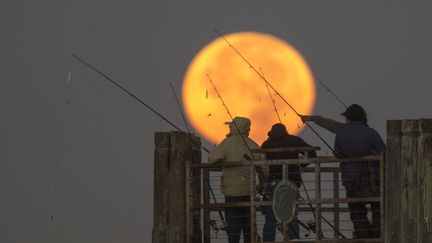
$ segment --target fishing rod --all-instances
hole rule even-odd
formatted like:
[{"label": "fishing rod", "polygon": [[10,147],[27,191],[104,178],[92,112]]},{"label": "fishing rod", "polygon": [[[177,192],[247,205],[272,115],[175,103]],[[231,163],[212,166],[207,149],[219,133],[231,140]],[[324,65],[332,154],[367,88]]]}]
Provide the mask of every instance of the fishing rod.
[{"label": "fishing rod", "polygon": [[[267,83],[265,83],[272,103],[274,108],[274,112],[275,111],[279,121],[279,123],[282,123],[281,119],[279,115],[279,113],[275,104],[275,101],[272,95]],[[264,75],[264,73],[261,67],[259,68],[262,74],[263,77]]]},{"label": "fishing rod", "polygon": [[[189,127],[186,121],[185,115],[181,105],[177,96],[174,88],[172,83],[170,81],[170,85],[172,90],[173,95],[175,99],[180,112],[184,122],[187,130],[189,134],[189,138],[192,142],[192,139],[189,132]],[[215,224],[214,226],[216,231],[221,230],[226,230],[226,223],[223,215],[220,209],[218,209],[218,214],[221,220],[223,225],[221,229]],[[209,190],[215,203],[218,203],[216,199],[215,195],[210,185],[210,182],[207,177],[203,177],[205,181],[206,184],[207,182],[209,186]]]},{"label": "fishing rod", "polygon": [[256,160],[252,152],[250,151],[252,151],[247,143],[240,130],[238,126],[235,122],[233,117],[231,113],[226,105],[219,92],[209,75],[208,74],[206,75],[209,81],[212,85],[217,94],[218,98],[221,100],[222,104],[226,110],[236,128],[243,142],[251,156],[253,161],[257,161]]},{"label": "fishing rod", "polygon": [[323,82],[322,82],[320,78],[319,78],[315,75],[316,80],[318,80],[318,81],[327,91],[333,95],[336,99],[340,103],[347,109],[348,107],[332,90]]},{"label": "fishing rod", "polygon": [[[273,87],[261,73],[257,71],[257,70],[240,52],[225,38],[223,34],[216,29],[213,30],[235,51],[249,66],[249,67],[253,69],[269,87],[289,106],[296,114],[298,116],[301,118],[301,116],[291,104]],[[309,123],[305,122],[305,123],[320,139],[332,152],[334,152],[333,148],[321,137],[318,133]],[[304,191],[305,190],[306,192],[306,188],[303,182]],[[308,205],[312,208],[313,209],[312,205]],[[308,196],[307,192],[306,195]]]},{"label": "fishing rod", "polygon": [[[339,231],[336,227],[323,216],[321,214],[321,219],[327,223],[335,232],[343,238],[346,239],[346,236]],[[315,210],[311,203],[306,204],[309,206],[315,219],[316,219]],[[302,183],[304,190],[306,194],[307,199],[310,201],[310,198],[305,186],[304,182],[302,180]],[[304,198],[300,196],[300,199],[304,200]],[[321,235],[323,236],[323,234],[321,231]]]},{"label": "fishing rod", "polygon": [[174,88],[172,83],[171,82],[169,83],[174,97],[175,99],[180,112],[184,123],[186,128],[189,135],[190,137],[190,131],[185,118],[183,110],[180,104],[179,100],[177,96]]},{"label": "fishing rod", "polygon": [[[100,71],[92,65],[76,55],[72,55],[72,57],[73,57],[93,70],[118,87],[125,92],[131,97],[146,107],[166,122],[178,131],[183,132],[180,128],[170,121],[167,118],[157,111],[152,107],[136,96],[128,90],[120,85],[104,73]],[[208,150],[206,149],[203,147],[204,150]]]},{"label": "fishing rod", "polygon": [[[129,91],[125,88],[120,85],[112,79],[107,75],[76,55],[71,55],[79,61],[89,67],[96,72],[102,76],[106,79],[114,84],[122,90],[128,94],[137,101],[142,104],[169,124],[177,130],[177,131],[184,132],[184,131],[170,121],[164,116],[158,112],[156,110]],[[219,212],[219,215],[224,226],[223,226],[222,230],[225,230],[226,226],[225,220],[221,212]],[[216,199],[215,195],[209,183],[209,188],[212,195],[214,201],[217,202]],[[208,149],[201,145],[201,149],[206,152],[209,153]],[[190,138],[191,141],[192,142],[197,145],[198,145],[195,141]],[[186,126],[187,128],[187,122],[186,124],[185,122]]]},{"label": "fishing rod", "polygon": [[[243,55],[225,38],[223,34],[221,34],[217,29],[213,29],[238,55],[248,64],[250,68],[254,70],[261,78],[278,96],[294,111],[297,116],[301,118],[301,116],[291,104],[271,85],[264,76],[260,74],[260,73]],[[326,146],[333,152],[334,152],[333,148],[321,137],[318,133],[309,123],[305,122],[305,123]]]},{"label": "fishing rod", "polygon": [[[240,129],[234,120],[234,118],[232,115],[223,99],[215,85],[209,75],[207,74],[206,76],[216,92],[219,99],[221,100],[222,104],[226,110],[237,130],[243,142],[246,147],[252,158],[251,158],[245,154],[243,156],[246,160],[250,161],[251,159],[252,170],[256,171],[255,166],[252,162],[252,161],[256,161],[256,160],[252,152],[252,151],[247,143],[240,130]],[[255,237],[259,237],[259,235],[257,231]],[[257,227],[255,221],[255,228]],[[263,201],[261,200],[263,199],[259,198],[260,201]],[[253,180],[253,178],[250,179]]]}]

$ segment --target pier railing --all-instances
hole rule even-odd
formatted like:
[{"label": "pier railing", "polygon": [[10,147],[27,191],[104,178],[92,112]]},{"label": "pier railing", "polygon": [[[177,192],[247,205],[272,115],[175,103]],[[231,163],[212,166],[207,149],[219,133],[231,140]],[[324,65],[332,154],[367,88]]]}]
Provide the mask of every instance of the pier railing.
[{"label": "pier railing", "polygon": [[[309,165],[303,169],[303,195],[296,202],[299,208],[298,220],[302,228],[301,232],[306,232],[304,236],[300,233],[296,239],[289,239],[287,222],[278,222],[279,236],[274,242],[384,242],[384,161],[382,156],[371,156],[359,158],[339,158],[328,156],[310,158],[306,156],[299,159],[252,161],[233,162],[214,164],[203,163],[186,165],[186,226],[187,242],[192,243],[196,241],[207,243],[227,242],[224,211],[227,208],[233,208],[246,207],[250,209],[250,228],[251,242],[261,242],[261,229],[264,221],[263,216],[256,213],[263,207],[272,206],[274,202],[263,200],[256,191],[256,181],[257,175],[255,170],[256,166],[282,166],[282,181],[287,181],[289,173],[288,166],[293,165]],[[336,166],[346,163],[359,163],[368,164],[374,161],[379,161],[379,168],[374,168],[379,176],[379,196],[347,197],[341,185],[340,169]],[[380,223],[379,228],[380,236],[375,238],[354,239],[352,226],[349,216],[348,203],[379,203],[379,213]],[[218,186],[220,182],[219,177],[223,168],[230,167],[246,167],[250,173],[250,193],[247,201],[237,202],[225,202],[223,194]],[[200,195],[194,195],[193,187],[198,184],[203,185]],[[198,214],[202,222],[197,222],[196,218]],[[308,224],[300,221],[309,219]],[[331,217],[330,221],[325,217]]]}]

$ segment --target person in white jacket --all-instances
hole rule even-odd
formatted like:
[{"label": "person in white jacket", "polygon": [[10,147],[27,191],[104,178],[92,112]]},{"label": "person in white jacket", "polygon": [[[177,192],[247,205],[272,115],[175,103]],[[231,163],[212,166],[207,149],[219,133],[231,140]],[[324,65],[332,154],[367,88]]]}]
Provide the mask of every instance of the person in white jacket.
[{"label": "person in white jacket", "polygon": [[[234,162],[247,161],[246,158],[258,160],[262,160],[266,157],[261,153],[255,153],[251,154],[249,150],[260,149],[257,143],[248,137],[250,129],[251,122],[248,118],[240,117],[236,117],[230,122],[224,123],[229,125],[230,131],[225,138],[214,150],[209,153],[208,158],[209,163],[220,163],[224,164]],[[241,166],[243,167],[223,167],[222,172],[221,189],[225,196],[225,203],[236,202],[250,201],[250,180],[251,182],[249,167]],[[250,242],[251,236],[250,207],[229,207],[225,209],[225,215],[227,227],[228,243],[239,243],[242,231],[243,233],[244,242]],[[264,185],[268,174],[268,167],[264,166],[257,166],[256,171],[259,177],[260,185]]]}]

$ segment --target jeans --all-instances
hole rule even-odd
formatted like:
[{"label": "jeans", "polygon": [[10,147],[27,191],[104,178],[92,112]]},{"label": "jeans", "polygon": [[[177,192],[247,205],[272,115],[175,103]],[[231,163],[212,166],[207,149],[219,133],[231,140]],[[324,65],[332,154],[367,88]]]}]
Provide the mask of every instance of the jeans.
[{"label": "jeans", "polygon": [[[263,206],[263,214],[265,214],[265,222],[263,230],[263,241],[267,242],[268,241],[275,241],[276,230],[277,226],[277,221],[274,215],[272,206]],[[267,181],[266,194],[263,200],[267,201],[271,201],[272,199],[274,189],[281,180],[282,179],[270,179]],[[298,239],[300,234],[299,223],[295,217],[292,222],[288,226],[288,235],[289,239]]]},{"label": "jeans", "polygon": [[[243,233],[244,243],[250,242],[251,232],[250,207],[229,207],[225,208],[226,228],[229,243],[240,243],[240,237],[242,231]],[[250,201],[250,196],[225,196],[225,203],[232,202],[246,202]]]},{"label": "jeans", "polygon": [[[356,238],[376,238],[380,237],[380,202],[359,202],[357,203],[348,203],[350,214],[350,218],[353,224]],[[347,198],[359,198],[364,197],[379,196],[379,192],[370,192],[369,188],[366,188],[359,183],[350,181],[352,182],[345,183]],[[372,217],[372,222],[370,222],[367,216],[368,212],[366,207],[367,203],[371,205]],[[379,181],[377,183],[379,186]]]}]

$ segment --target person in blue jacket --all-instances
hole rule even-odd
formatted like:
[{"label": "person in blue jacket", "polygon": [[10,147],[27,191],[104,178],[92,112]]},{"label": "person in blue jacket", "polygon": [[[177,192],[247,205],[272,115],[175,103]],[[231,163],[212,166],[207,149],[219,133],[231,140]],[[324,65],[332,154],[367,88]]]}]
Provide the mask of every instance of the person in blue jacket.
[{"label": "person in blue jacket", "polygon": [[[341,115],[345,117],[345,123],[336,122],[330,119],[319,116],[302,116],[303,121],[311,121],[335,134],[334,156],[342,158],[347,157],[361,157],[373,155],[379,155],[385,152],[386,148],[384,141],[375,129],[369,127],[367,123],[367,115],[364,109],[358,104],[353,104],[346,109]],[[349,162],[340,164],[343,185],[346,187],[347,198],[370,197],[375,197],[379,196],[379,178],[380,172],[379,165],[379,161],[365,162]],[[360,202],[358,203],[348,203],[350,217],[354,227],[354,234],[355,238],[376,238],[380,237],[380,206],[379,202],[370,202],[372,214],[372,221],[367,218],[368,211],[366,207],[368,203]]]}]

